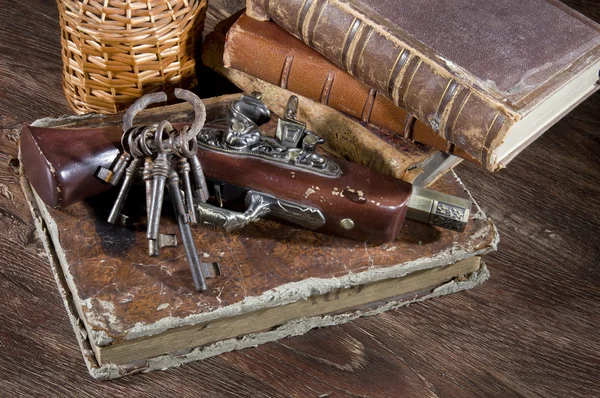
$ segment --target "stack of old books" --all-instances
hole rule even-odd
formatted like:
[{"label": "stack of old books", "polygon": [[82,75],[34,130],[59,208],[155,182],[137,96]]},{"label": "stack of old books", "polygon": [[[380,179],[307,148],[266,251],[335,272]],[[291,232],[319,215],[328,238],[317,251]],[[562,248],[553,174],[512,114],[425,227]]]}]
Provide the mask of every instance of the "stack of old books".
[{"label": "stack of old books", "polygon": [[[400,2],[389,0],[248,0],[246,10],[215,24],[246,4],[217,0],[209,2],[207,24],[212,32],[205,38],[202,57],[205,64],[221,73],[246,93],[256,91],[275,113],[281,116],[290,94],[299,96],[298,119],[327,140],[327,151],[392,176],[458,196],[471,197],[451,168],[464,159],[496,172],[560,118],[596,90],[600,65],[600,27],[554,0],[533,0]],[[145,256],[144,229],[119,229],[107,225],[98,215],[103,213],[98,200],[79,203],[61,211],[44,205],[24,176],[23,183],[91,374],[99,378],[113,378],[136,372],[163,368],[306,332],[312,328],[338,324],[421,300],[474,287],[489,277],[481,256],[497,248],[498,234],[492,222],[474,202],[469,225],[463,234],[407,221],[395,242],[381,246],[345,240],[264,220],[231,235],[196,229],[193,236],[204,260],[221,264],[222,275],[210,280],[207,292],[195,293],[181,249],[171,249],[158,259]],[[36,126],[69,127],[118,124],[119,117],[58,120],[43,119]],[[190,107],[181,106],[148,113],[144,121],[169,115],[184,123],[193,117]],[[206,100],[208,108],[228,103],[230,96]],[[173,220],[163,222],[166,233],[177,228]]]}]

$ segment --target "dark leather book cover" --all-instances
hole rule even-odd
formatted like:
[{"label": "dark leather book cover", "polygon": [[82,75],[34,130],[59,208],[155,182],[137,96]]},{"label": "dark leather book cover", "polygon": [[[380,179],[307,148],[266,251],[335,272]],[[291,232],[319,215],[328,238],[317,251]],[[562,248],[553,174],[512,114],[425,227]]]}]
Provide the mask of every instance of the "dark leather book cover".
[{"label": "dark leather book cover", "polygon": [[[31,187],[25,172],[21,181],[39,233],[46,250],[88,368],[93,377],[107,379],[169,367],[307,332],[313,328],[344,323],[365,315],[372,315],[416,301],[470,288],[484,281],[489,275],[480,257],[497,247],[498,236],[495,226],[474,202],[466,232],[458,233],[408,221],[394,242],[378,246],[316,233],[267,220],[261,220],[235,232],[226,233],[193,227],[193,239],[203,261],[220,263],[221,275],[207,280],[208,290],[196,293],[182,247],[164,248],[160,257],[148,257],[145,224],[132,214],[132,224],[127,228],[110,225],[104,220],[111,205],[109,192],[72,205],[62,210],[46,206]],[[40,120],[39,126],[65,127],[64,134],[73,136],[75,127],[110,125],[118,118],[110,117]],[[435,183],[434,189],[468,198],[468,192],[454,173],[449,173]],[[161,233],[177,233],[177,223],[166,215],[161,221]],[[140,116],[141,120],[162,119],[165,115],[158,107]],[[180,122],[192,121],[192,110],[179,107],[176,113]],[[221,98],[224,108],[231,97]]]},{"label": "dark leather book cover", "polygon": [[435,1],[355,0],[247,0],[247,14],[256,19],[273,21],[339,66],[389,98],[398,106],[405,109],[449,141],[467,152],[492,171],[505,166],[511,159],[567,112],[596,90],[600,65],[600,29],[598,25],[555,0],[507,0],[476,2],[468,0]]},{"label": "dark leather book cover", "polygon": [[[419,185],[426,186],[434,181],[445,172],[457,165],[462,159],[436,150],[434,146],[430,146],[414,142],[388,130],[366,122],[309,98],[233,68],[225,68],[223,63],[226,34],[239,16],[233,16],[227,20],[222,21],[206,38],[203,44],[202,57],[203,64],[224,76],[246,93],[257,91],[263,93],[262,98],[269,108],[279,115],[284,114],[287,101],[291,95],[297,95],[299,99],[298,114],[300,119],[306,122],[308,129],[316,132],[326,140],[325,147],[331,155],[364,165],[378,172]],[[347,76],[362,85],[348,74]],[[363,151],[359,148],[370,148]]]}]

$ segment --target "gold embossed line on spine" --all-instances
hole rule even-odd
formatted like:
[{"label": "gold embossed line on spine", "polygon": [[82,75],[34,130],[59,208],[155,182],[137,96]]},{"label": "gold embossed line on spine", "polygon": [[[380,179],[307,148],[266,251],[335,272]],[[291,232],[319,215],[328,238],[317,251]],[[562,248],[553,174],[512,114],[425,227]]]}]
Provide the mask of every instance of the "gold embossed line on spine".
[{"label": "gold embossed line on spine", "polygon": [[359,29],[362,24],[361,20],[355,17],[349,28],[345,36],[343,44],[342,51],[340,55],[341,59],[340,62],[344,70],[345,70],[349,73],[353,72],[348,68],[350,48]]},{"label": "gold embossed line on spine", "polygon": [[405,99],[411,84],[418,70],[422,63],[422,61],[418,56],[413,56],[408,64],[400,85],[398,89],[395,93],[394,100],[399,107],[406,108]]},{"label": "gold embossed line on spine", "polygon": [[471,91],[463,87],[456,96],[448,116],[446,120],[444,132],[446,140],[450,142],[455,142],[454,130],[458,119],[467,102],[471,96]]},{"label": "gold embossed line on spine", "polygon": [[373,32],[373,29],[370,25],[363,24],[356,36],[355,43],[353,47],[351,47],[352,54],[350,58],[350,64],[351,70],[352,75],[356,76],[358,73],[358,68],[363,54],[370,38]]},{"label": "gold embossed line on spine", "polygon": [[372,88],[371,88],[367,96],[361,115],[361,120],[364,122],[369,122],[370,120],[371,113],[375,102],[376,94],[377,96],[377,91]]},{"label": "gold embossed line on spine", "polygon": [[318,28],[318,24],[324,10],[329,3],[326,1],[317,1],[312,10],[309,17],[303,22],[303,30],[309,46],[314,48],[314,40],[315,34]]},{"label": "gold embossed line on spine", "polygon": [[320,97],[320,101],[322,104],[327,105],[329,101],[332,86],[334,82],[336,74],[334,71],[329,71],[326,79],[323,86]]},{"label": "gold embossed line on spine", "polygon": [[282,69],[280,77],[280,87],[287,90],[287,86],[294,58],[294,55],[288,55],[285,60]]},{"label": "gold embossed line on spine", "polygon": [[308,14],[310,9],[314,2],[314,0],[304,0],[297,17],[296,24],[296,30],[299,37],[305,42],[306,37],[304,33],[304,23]]},{"label": "gold embossed line on spine", "polygon": [[373,32],[373,28],[358,19],[356,17],[351,25],[345,40],[342,53],[342,58],[344,62],[344,67],[351,75],[356,76],[358,73],[358,68],[360,60],[369,40],[370,37]]},{"label": "gold embossed line on spine", "polygon": [[439,135],[445,136],[444,131],[446,123],[446,118],[455,98],[458,91],[460,91],[460,87],[454,79],[450,79],[441,97],[436,110],[435,114],[433,118],[429,120],[430,124],[433,129],[437,131]]},{"label": "gold embossed line on spine", "polygon": [[491,151],[489,149],[492,143],[498,136],[507,119],[502,113],[498,112],[496,116],[490,125],[484,143],[480,159],[482,159],[482,163],[485,159],[485,164],[490,164]]},{"label": "gold embossed line on spine", "polygon": [[398,55],[391,70],[390,74],[388,78],[387,87],[387,97],[392,100],[394,97],[395,90],[399,77],[404,75],[400,72],[402,72],[410,56],[410,52],[406,49],[402,49]]}]

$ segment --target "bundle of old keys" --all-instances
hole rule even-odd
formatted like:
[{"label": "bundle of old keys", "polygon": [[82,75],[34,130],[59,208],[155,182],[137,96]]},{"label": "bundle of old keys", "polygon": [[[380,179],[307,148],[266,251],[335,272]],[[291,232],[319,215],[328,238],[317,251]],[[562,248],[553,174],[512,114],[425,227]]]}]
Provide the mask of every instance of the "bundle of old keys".
[{"label": "bundle of old keys", "polygon": [[195,117],[191,125],[178,131],[166,120],[159,123],[146,126],[133,126],[133,120],[139,112],[151,104],[165,102],[168,96],[163,92],[145,95],[133,104],[124,115],[123,126],[123,134],[121,139],[122,151],[110,169],[101,167],[96,174],[98,178],[114,186],[122,182],[117,198],[109,215],[108,222],[115,223],[120,219],[123,206],[135,178],[141,173],[146,190],[147,234],[150,256],[157,256],[162,246],[173,246],[173,238],[159,233],[165,186],[171,200],[176,216],[187,260],[190,266],[195,287],[199,291],[206,290],[206,278],[211,276],[213,264],[203,262],[199,259],[189,224],[197,224],[195,204],[206,202],[209,195],[202,167],[196,155],[198,146],[196,137],[205,123],[206,113],[204,105],[200,99],[187,90],[175,89],[175,96],[192,104]]}]

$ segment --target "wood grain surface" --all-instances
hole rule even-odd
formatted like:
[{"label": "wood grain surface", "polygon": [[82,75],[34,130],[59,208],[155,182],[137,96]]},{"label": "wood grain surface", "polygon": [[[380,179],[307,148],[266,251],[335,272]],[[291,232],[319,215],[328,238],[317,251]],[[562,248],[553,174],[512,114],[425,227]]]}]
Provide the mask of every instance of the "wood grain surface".
[{"label": "wood grain surface", "polygon": [[[486,256],[492,279],[477,289],[433,300],[340,326],[311,331],[306,335],[227,354],[171,370],[130,377],[113,382],[96,382],[89,377],[18,183],[14,161],[17,150],[18,126],[41,117],[71,114],[61,89],[61,65],[58,16],[55,2],[39,0],[19,1],[0,0],[0,261],[0,396],[152,397],[179,396],[225,397],[353,397],[442,396],[446,397],[519,396],[591,397],[600,395],[600,338],[598,334],[600,314],[600,241],[600,93],[583,103],[522,153],[507,169],[495,175],[463,162],[457,171],[489,216],[497,223],[502,237],[499,252]],[[595,0],[572,0],[564,2],[600,23],[600,4]]]}]

